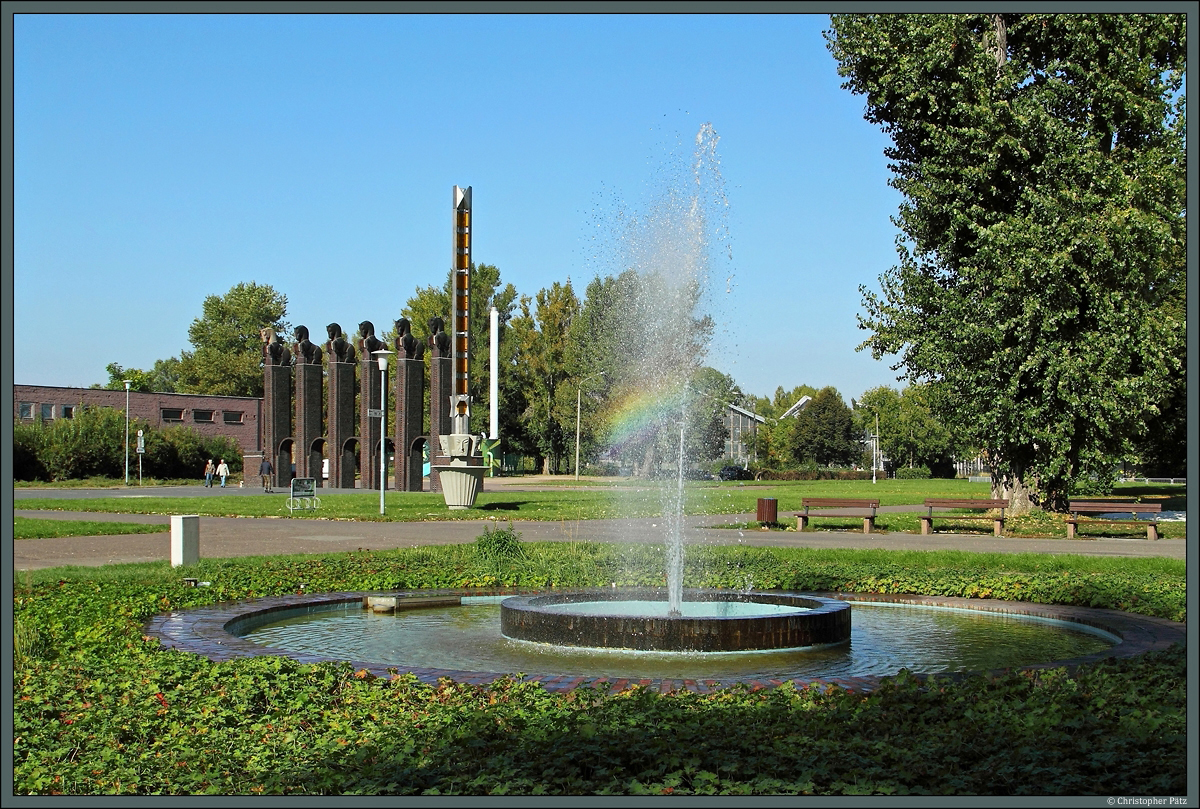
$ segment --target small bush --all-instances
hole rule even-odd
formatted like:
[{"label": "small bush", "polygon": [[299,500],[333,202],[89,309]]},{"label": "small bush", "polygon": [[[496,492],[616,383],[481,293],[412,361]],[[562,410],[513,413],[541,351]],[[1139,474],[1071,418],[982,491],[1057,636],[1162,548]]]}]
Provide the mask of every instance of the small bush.
[{"label": "small bush", "polygon": [[1113,494],[1115,480],[1109,475],[1096,478],[1089,478],[1076,481],[1071,488],[1071,497],[1107,497]]},{"label": "small bush", "polygon": [[16,481],[50,481],[50,476],[43,460],[47,438],[45,429],[42,425],[15,422],[13,432],[13,476]]},{"label": "small bush", "polygon": [[485,529],[483,534],[477,537],[474,546],[477,554],[482,558],[493,561],[504,561],[525,556],[525,550],[520,541],[520,532],[514,531],[510,522],[508,528]]},{"label": "small bush", "polygon": [[918,466],[916,467],[901,467],[896,469],[894,475],[896,479],[931,479],[931,472],[929,468],[925,466]]}]

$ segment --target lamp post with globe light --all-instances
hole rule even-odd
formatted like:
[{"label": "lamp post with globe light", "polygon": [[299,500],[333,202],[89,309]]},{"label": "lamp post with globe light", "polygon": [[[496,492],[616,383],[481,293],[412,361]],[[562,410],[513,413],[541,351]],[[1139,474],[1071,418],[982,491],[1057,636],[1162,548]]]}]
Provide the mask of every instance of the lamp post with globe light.
[{"label": "lamp post with globe light", "polygon": [[129,431],[130,421],[129,416],[131,380],[125,379],[123,382],[126,394],[125,423],[125,485],[129,486]]},{"label": "lamp post with globe light", "polygon": [[373,351],[372,355],[376,357],[381,375],[381,385],[380,390],[381,396],[380,457],[380,499],[379,506],[381,515],[385,515],[385,493],[387,477],[386,428],[386,398],[388,357],[395,352],[384,349]]}]

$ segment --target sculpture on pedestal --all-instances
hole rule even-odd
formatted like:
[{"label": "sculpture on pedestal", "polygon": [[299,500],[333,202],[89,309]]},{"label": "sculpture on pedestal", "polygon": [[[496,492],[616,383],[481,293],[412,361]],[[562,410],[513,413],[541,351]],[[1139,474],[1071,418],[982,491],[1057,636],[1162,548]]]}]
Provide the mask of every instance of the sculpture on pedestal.
[{"label": "sculpture on pedestal", "polygon": [[332,323],[327,326],[327,332],[329,340],[324,347],[330,362],[347,363],[352,363],[356,360],[355,347],[345,337],[338,323]]},{"label": "sculpture on pedestal", "polygon": [[371,361],[371,352],[385,347],[385,344],[375,336],[373,323],[370,321],[364,321],[359,324],[359,330],[360,338],[358,342],[361,358],[365,361]]},{"label": "sculpture on pedestal", "polygon": [[407,318],[395,320],[396,384],[394,430],[397,465],[397,488],[406,491],[421,491],[423,487],[423,447],[428,446],[428,440],[424,432],[424,392],[425,368],[423,358],[425,344],[411,334],[411,324]]},{"label": "sculpture on pedestal", "polygon": [[263,344],[264,397],[264,417],[262,421],[261,445],[266,456],[271,461],[275,471],[274,485],[282,488],[288,486],[292,477],[292,453],[293,449],[291,400],[292,396],[292,355],[280,335],[270,328],[264,328],[259,331]]},{"label": "sculpture on pedestal", "polygon": [[358,348],[360,371],[359,416],[360,420],[359,437],[359,468],[361,485],[365,489],[379,489],[381,433],[381,419],[379,415],[372,416],[371,411],[379,411],[381,403],[380,373],[371,352],[386,348],[386,344],[375,336],[373,322],[364,321],[359,324]]},{"label": "sculpture on pedestal", "polygon": [[356,352],[354,346],[344,335],[339,323],[331,323],[326,326],[329,339],[325,346],[327,361],[327,403],[326,446],[329,463],[329,486],[341,488],[353,488],[355,484],[356,456],[355,402],[356,398],[355,379]]},{"label": "sculpture on pedestal", "polygon": [[302,325],[296,327],[294,334],[296,341],[293,347],[296,364],[312,364],[321,365],[322,349],[310,341],[308,328]]},{"label": "sculpture on pedestal", "polygon": [[264,365],[288,366],[292,364],[291,353],[279,334],[271,328],[260,329],[260,335],[264,343]]},{"label": "sculpture on pedestal", "polygon": [[422,359],[424,352],[424,344],[412,335],[410,321],[406,318],[402,318],[394,322],[395,336],[395,348],[399,359]]}]

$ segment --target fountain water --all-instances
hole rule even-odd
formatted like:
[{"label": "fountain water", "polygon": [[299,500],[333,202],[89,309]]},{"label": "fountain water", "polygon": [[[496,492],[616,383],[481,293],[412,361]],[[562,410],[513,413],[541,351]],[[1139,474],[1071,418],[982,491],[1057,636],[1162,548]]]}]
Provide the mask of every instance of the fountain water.
[{"label": "fountain water", "polygon": [[657,471],[656,456],[673,460],[674,476],[661,487],[665,548],[665,594],[578,593],[510,599],[502,607],[502,632],[508,637],[571,645],[665,650],[718,651],[816,646],[845,642],[850,636],[849,604],[773,594],[687,591],[683,587],[685,548],[685,479],[689,465],[687,416],[692,375],[700,368],[712,330],[713,318],[702,312],[714,243],[724,238],[725,199],[716,152],[719,137],[708,123],[696,133],[694,148],[685,166],[680,160],[666,163],[667,183],[642,216],[620,212],[618,240],[609,255],[625,273],[625,298],[618,303],[628,314],[622,332],[637,335],[636,351],[623,345],[619,365],[606,364],[619,389],[629,392],[623,411],[643,415],[625,422],[634,429],[623,429],[619,411],[613,441],[615,451],[642,460],[641,473],[649,478]]}]

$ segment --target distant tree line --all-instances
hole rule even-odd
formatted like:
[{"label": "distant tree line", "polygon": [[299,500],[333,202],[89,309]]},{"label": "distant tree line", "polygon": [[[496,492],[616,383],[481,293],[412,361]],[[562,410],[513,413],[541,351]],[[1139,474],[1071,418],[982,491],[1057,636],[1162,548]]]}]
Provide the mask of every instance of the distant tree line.
[{"label": "distant tree line", "polygon": [[[576,414],[578,407],[581,468],[588,470],[651,476],[676,467],[682,421],[687,462],[701,468],[722,457],[728,436],[724,422],[724,406],[734,404],[765,419],[749,449],[756,470],[873,466],[872,436],[878,435],[878,449],[888,475],[953,477],[955,460],[987,457],[986,445],[972,432],[945,419],[944,386],[920,382],[900,390],[885,386],[873,388],[847,403],[836,388],[801,385],[786,391],[780,386],[771,397],[744,394],[733,378],[703,364],[705,343],[712,324],[702,317],[682,324],[650,351],[645,324],[656,314],[645,310],[648,280],[632,271],[591,281],[580,299],[569,278],[531,296],[519,294],[494,265],[473,265],[470,322],[473,341],[469,382],[473,403],[470,426],[475,433],[488,432],[490,402],[490,309],[497,307],[500,367],[498,417],[503,452],[533,459],[545,473],[569,473],[574,469]],[[288,334],[287,298],[268,285],[238,284],[225,296],[209,296],[188,332],[193,349],[156,363],[148,372],[110,363],[105,387],[121,391],[127,378],[132,390],[262,396],[262,327]],[[1178,464],[1182,455],[1171,436],[1181,437],[1187,425],[1178,395],[1166,430],[1153,434],[1123,457],[1151,469]],[[451,278],[442,285],[417,288],[396,316],[410,319],[415,337],[424,337],[431,317],[449,318]],[[634,431],[623,431],[622,422],[634,414],[643,418]],[[390,325],[378,335],[389,346],[396,335]],[[785,419],[783,415],[806,395],[811,401]],[[658,367],[646,368],[647,354]],[[650,380],[666,380],[658,390]]]}]

